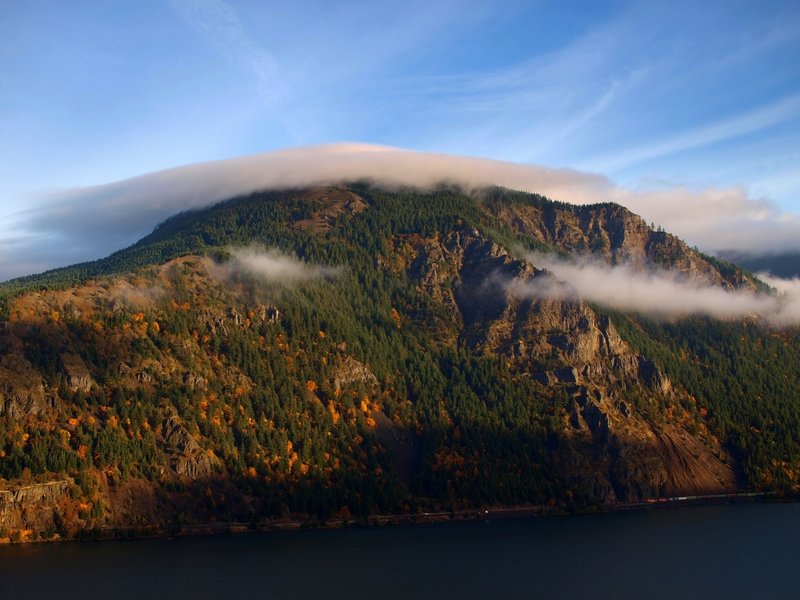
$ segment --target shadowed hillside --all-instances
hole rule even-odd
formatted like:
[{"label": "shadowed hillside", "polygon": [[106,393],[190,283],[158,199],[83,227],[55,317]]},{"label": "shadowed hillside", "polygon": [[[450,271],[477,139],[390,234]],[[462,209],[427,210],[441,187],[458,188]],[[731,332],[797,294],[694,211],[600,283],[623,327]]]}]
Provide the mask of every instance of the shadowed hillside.
[{"label": "shadowed hillside", "polygon": [[346,187],[259,193],[172,217],[139,242],[104,259],[0,284],[0,539],[36,539],[155,527],[165,531],[221,521],[256,523],[464,509],[479,506],[548,504],[561,510],[582,510],[666,496],[752,490],[796,493],[800,471],[800,399],[797,394],[800,356],[796,329],[774,330],[754,317],[734,322],[702,318],[663,320],[615,311],[574,299],[516,293],[520,289],[549,289],[555,276],[525,256],[532,250],[629,265],[640,270],[667,269],[688,280],[727,290],[764,290],[764,286],[741,268],[705,257],[621,207],[607,204],[577,207],[499,188],[468,196],[454,189],[386,191],[361,184]]}]

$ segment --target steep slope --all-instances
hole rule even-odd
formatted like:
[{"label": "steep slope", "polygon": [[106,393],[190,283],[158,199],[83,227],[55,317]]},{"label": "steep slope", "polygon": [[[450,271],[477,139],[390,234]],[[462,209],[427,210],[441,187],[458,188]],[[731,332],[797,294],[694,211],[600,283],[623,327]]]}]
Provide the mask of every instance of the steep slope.
[{"label": "steep slope", "polygon": [[498,203],[491,195],[486,207],[492,214],[519,234],[537,241],[546,248],[572,255],[591,255],[613,264],[633,265],[641,269],[665,268],[698,282],[715,284],[730,288],[759,289],[759,283],[746,272],[732,264],[716,260],[690,248],[677,237],[647,224],[641,217],[616,204],[604,204],[577,206],[555,202],[546,199],[512,194],[500,194]]},{"label": "steep slope", "polygon": [[[732,491],[741,485],[790,491],[797,487],[798,399],[754,368],[748,391],[760,406],[706,388],[709,379],[721,382],[731,391],[744,363],[718,361],[715,353],[782,346],[787,369],[799,361],[794,334],[752,326],[739,342],[716,342],[710,328],[725,327],[734,336],[751,325],[694,320],[670,324],[600,310],[579,301],[524,297],[518,286],[545,285],[553,276],[511,252],[518,247],[593,254],[610,261],[677,269],[689,276],[726,287],[756,286],[739,268],[710,261],[671,236],[653,231],[625,209],[608,205],[578,208],[501,190],[489,190],[477,199],[454,190],[389,192],[358,184],[347,188],[268,192],[175,216],[134,246],[101,261],[7,284],[0,336],[0,537],[30,538],[155,527],[165,530],[218,521],[257,522],[465,508],[484,505],[550,504],[566,510],[673,495]],[[748,363],[765,370],[775,358],[752,353]],[[257,241],[271,252],[236,251]],[[708,369],[699,383],[693,370],[701,359]],[[796,385],[798,369],[785,383]]]},{"label": "steep slope", "polygon": [[664,404],[668,412],[688,418],[680,403],[691,405],[691,400],[683,390],[675,390],[653,362],[632,352],[619,336],[608,318],[597,314],[584,303],[522,299],[514,295],[515,285],[552,277],[523,260],[515,260],[505,249],[482,237],[477,230],[459,229],[431,240],[406,235],[395,239],[388,253],[396,257],[395,269],[407,264],[407,273],[436,304],[442,317],[437,322],[439,328],[450,329],[449,341],[464,343],[475,355],[501,357],[516,375],[541,383],[540,395],[562,399],[562,438],[569,441],[564,471],[592,488],[596,497],[609,502],[639,499],[665,493],[709,493],[735,489],[735,478],[727,456],[718,443],[701,425],[701,434],[688,432],[682,419],[669,419],[652,405]]}]

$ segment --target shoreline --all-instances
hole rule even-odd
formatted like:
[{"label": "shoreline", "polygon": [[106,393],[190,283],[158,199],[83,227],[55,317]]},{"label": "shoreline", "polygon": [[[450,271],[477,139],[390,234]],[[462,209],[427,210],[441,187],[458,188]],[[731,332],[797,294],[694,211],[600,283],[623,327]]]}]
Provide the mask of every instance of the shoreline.
[{"label": "shoreline", "polygon": [[186,525],[179,529],[158,526],[148,527],[109,527],[78,532],[74,537],[14,542],[0,542],[0,545],[19,545],[66,542],[91,542],[158,539],[286,531],[338,529],[353,527],[369,527],[474,521],[482,520],[486,521],[540,517],[599,515],[617,512],[671,509],[685,507],[774,502],[797,502],[797,498],[784,498],[773,492],[741,492],[731,494],[691,495],[652,499],[629,503],[617,503],[586,510],[570,511],[563,507],[544,505],[534,505],[510,507],[500,506],[448,511],[426,512],[411,514],[383,514],[349,518],[266,520],[255,523],[231,522]]}]

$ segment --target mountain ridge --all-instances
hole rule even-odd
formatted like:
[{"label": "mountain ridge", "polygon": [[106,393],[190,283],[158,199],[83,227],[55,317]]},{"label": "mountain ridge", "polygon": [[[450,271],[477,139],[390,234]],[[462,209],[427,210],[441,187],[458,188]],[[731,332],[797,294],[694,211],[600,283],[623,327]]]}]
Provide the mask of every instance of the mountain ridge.
[{"label": "mountain ridge", "polygon": [[[730,289],[758,289],[757,281],[736,266],[712,261],[621,207],[607,204],[576,207],[498,188],[467,196],[456,189],[386,191],[363,184],[308,190],[285,190],[255,194],[168,219],[135,245],[103,261],[4,284],[6,303],[0,334],[2,476],[12,488],[37,478],[67,481],[65,494],[25,506],[12,502],[0,507],[0,525],[12,534],[43,538],[153,523],[165,528],[221,520],[305,519],[502,504],[551,503],[567,511],[684,493],[716,493],[741,489],[797,491],[797,435],[783,431],[799,421],[796,395],[779,396],[796,382],[796,374],[776,383],[757,370],[781,357],[787,374],[798,361],[796,334],[775,332],[755,324],[696,319],[668,323],[594,307],[579,300],[518,297],[510,283],[534,284],[553,277],[512,251],[520,247],[636,264],[640,268],[674,268],[690,278]],[[733,404],[739,360],[753,367],[748,392],[764,399],[759,408]],[[260,263],[251,266],[235,249],[255,242],[283,254],[253,254]],[[728,390],[720,394],[697,380],[696,359]],[[767,363],[743,353],[758,346],[776,354]],[[741,335],[740,354],[714,340]],[[279,255],[284,275],[263,277]],[[320,277],[306,265],[323,265],[336,275]],[[303,277],[288,283],[285,269],[296,269]]]}]

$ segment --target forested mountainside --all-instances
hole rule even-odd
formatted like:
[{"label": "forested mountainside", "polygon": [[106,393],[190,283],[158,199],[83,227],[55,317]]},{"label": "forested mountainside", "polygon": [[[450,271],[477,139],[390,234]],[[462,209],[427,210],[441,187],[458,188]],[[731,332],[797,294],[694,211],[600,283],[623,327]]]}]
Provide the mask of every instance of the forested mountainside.
[{"label": "forested mountainside", "polygon": [[795,278],[800,277],[800,253],[794,252],[782,252],[764,255],[752,255],[743,253],[727,252],[725,258],[731,260],[753,272],[766,272],[778,277],[785,278]]},{"label": "forested mountainside", "polygon": [[680,272],[685,278],[729,289],[767,290],[738,266],[708,258],[617,205],[573,206],[498,188],[467,195],[455,189],[387,191],[363,184],[318,189],[265,192],[174,216],[133,246],[101,260],[0,284],[0,538],[15,540],[96,535],[151,528],[173,531],[198,523],[300,521],[499,506],[548,504],[558,510],[583,510],[665,496],[750,490],[795,494],[800,488],[800,349],[797,329],[774,329],[754,318],[732,321],[695,318],[665,321],[554,297],[519,295],[518,286],[548,285],[554,276],[527,257],[529,249]]}]

